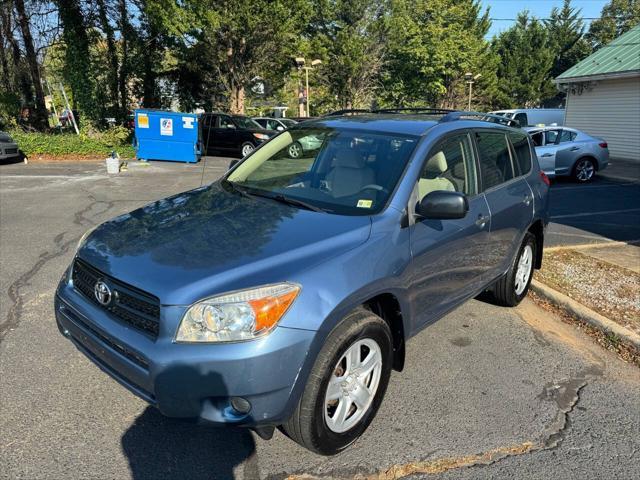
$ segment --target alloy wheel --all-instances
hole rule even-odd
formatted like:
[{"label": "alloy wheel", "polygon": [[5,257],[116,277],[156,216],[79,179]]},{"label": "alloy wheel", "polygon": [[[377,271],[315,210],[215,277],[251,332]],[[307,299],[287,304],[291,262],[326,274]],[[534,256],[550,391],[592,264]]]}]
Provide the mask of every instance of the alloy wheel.
[{"label": "alloy wheel", "polygon": [[528,283],[531,275],[532,270],[533,250],[531,246],[527,244],[522,251],[519,259],[514,281],[515,291],[516,295],[521,295]]},{"label": "alloy wheel", "polygon": [[243,146],[241,152],[243,156],[244,157],[250,154],[254,149],[255,148],[251,145],[248,144]]},{"label": "alloy wheel", "polygon": [[337,363],[330,378],[325,395],[324,408],[324,417],[328,428],[335,433],[343,433],[357,425],[371,407],[377,391],[381,376],[383,359],[381,349],[377,342],[371,339],[362,339],[357,341],[348,348]]},{"label": "alloy wheel", "polygon": [[584,182],[589,181],[593,177],[595,170],[593,163],[589,160],[584,159],[580,161],[576,166],[576,177],[579,181]]}]

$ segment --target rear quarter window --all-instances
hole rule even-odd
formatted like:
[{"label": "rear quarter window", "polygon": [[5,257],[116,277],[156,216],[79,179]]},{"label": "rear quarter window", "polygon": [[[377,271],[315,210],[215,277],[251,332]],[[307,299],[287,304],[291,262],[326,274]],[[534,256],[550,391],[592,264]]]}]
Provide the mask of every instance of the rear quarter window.
[{"label": "rear quarter window", "polygon": [[527,174],[531,169],[531,151],[528,138],[525,134],[514,132],[509,132],[508,136],[512,144],[515,155],[515,159],[517,174],[522,175]]}]

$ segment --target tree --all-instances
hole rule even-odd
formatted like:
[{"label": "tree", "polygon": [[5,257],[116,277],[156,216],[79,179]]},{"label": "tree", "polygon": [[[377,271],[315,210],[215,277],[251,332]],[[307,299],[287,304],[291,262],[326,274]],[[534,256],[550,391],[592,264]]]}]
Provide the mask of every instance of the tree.
[{"label": "tree", "polygon": [[640,0],[610,0],[610,2],[603,7],[601,14],[601,18],[592,22],[590,26],[587,38],[594,50],[599,48],[607,44],[627,31],[640,23]]},{"label": "tree", "polygon": [[370,106],[380,85],[380,75],[383,69],[387,42],[384,21],[386,2],[382,0],[314,0],[313,5],[313,12],[307,33],[310,40],[309,50],[313,56],[320,57],[324,63],[318,73],[321,80],[327,87],[329,95],[333,97],[339,108],[360,108]]},{"label": "tree", "polygon": [[502,107],[531,107],[539,105],[542,99],[554,94],[555,90],[549,79],[549,72],[553,66],[554,56],[549,44],[548,36],[543,24],[535,18],[530,17],[528,11],[518,13],[516,24],[493,40],[492,49],[500,58],[498,73],[500,94],[496,104]]},{"label": "tree", "polygon": [[470,72],[480,76],[476,84],[482,103],[490,103],[496,84],[497,59],[484,38],[490,26],[489,10],[482,11],[481,2],[474,0],[392,0],[391,5],[389,40],[390,46],[388,68],[385,74],[386,103],[402,105],[416,104],[449,107],[459,107],[466,104],[464,74]]},{"label": "tree", "polygon": [[32,126],[38,129],[43,130],[48,127],[48,114],[45,106],[43,90],[39,67],[28,17],[25,6],[24,0],[14,0],[17,15],[17,19],[23,39],[26,57],[27,62],[35,96],[35,108],[31,120]]}]

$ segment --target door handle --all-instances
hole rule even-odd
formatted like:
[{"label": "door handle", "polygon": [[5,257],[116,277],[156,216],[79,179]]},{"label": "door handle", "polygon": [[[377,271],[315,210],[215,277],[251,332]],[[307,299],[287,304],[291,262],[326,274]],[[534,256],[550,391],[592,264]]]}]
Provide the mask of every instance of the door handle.
[{"label": "door handle", "polygon": [[532,196],[527,194],[527,196],[526,194],[523,200],[523,203],[527,206],[529,206],[531,203],[533,199],[533,197]]},{"label": "door handle", "polygon": [[574,146],[576,147],[573,147],[569,150],[571,151],[575,151],[580,150],[580,147]]},{"label": "door handle", "polygon": [[480,229],[484,228],[489,218],[481,214],[479,214],[477,219],[475,223]]},{"label": "door handle", "polygon": [[543,157],[550,157],[554,155],[550,153],[546,153],[541,156]]}]

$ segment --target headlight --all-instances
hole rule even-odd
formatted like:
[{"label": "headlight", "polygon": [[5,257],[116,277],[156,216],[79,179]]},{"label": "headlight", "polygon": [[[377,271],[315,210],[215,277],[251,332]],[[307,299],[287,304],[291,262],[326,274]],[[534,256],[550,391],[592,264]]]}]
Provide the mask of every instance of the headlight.
[{"label": "headlight", "polygon": [[176,342],[228,342],[250,340],[267,334],[274,328],[296,298],[301,289],[298,285],[287,283],[259,287],[214,297],[198,302],[189,308],[182,319],[175,338]]},{"label": "headlight", "polygon": [[253,133],[253,136],[258,139],[264,141],[269,139],[270,137],[269,135],[260,133]]}]

